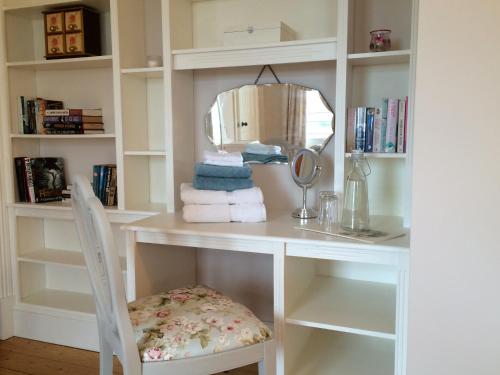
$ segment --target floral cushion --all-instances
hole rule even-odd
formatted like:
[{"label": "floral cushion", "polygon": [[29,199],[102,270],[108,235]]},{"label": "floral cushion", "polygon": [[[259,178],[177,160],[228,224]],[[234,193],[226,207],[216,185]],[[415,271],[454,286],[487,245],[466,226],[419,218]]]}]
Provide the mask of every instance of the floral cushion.
[{"label": "floral cushion", "polygon": [[187,288],[182,288],[130,302],[128,308],[142,362],[171,360],[211,354],[262,342],[271,337],[271,330],[257,318],[249,309],[214,290],[203,286],[198,286]]}]

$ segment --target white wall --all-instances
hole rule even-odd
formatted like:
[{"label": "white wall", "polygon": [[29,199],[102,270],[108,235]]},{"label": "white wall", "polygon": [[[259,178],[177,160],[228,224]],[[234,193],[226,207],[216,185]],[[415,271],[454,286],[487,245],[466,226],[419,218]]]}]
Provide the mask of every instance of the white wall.
[{"label": "white wall", "polygon": [[417,76],[412,238],[408,375],[473,375],[498,375],[500,371],[500,243],[498,234],[500,223],[500,163],[498,111],[500,100],[500,0],[444,0],[438,1],[420,0]]}]

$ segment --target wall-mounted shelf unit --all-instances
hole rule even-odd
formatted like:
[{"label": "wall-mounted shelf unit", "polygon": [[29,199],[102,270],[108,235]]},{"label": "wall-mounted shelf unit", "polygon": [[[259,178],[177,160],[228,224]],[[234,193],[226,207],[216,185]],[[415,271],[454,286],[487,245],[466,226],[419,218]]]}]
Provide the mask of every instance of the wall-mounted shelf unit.
[{"label": "wall-mounted shelf unit", "polygon": [[[350,162],[345,145],[347,108],[359,106],[379,106],[383,98],[409,98],[408,148],[405,154],[369,154],[372,173],[369,178],[371,214],[391,216],[409,226],[412,151],[415,36],[417,0],[389,0],[382,2],[367,0],[267,0],[265,12],[250,0],[90,0],[72,1],[50,0],[0,0],[3,6],[0,16],[0,44],[0,81],[8,83],[0,88],[2,173],[11,229],[11,253],[15,260],[16,335],[92,349],[98,346],[88,279],[78,260],[69,260],[67,252],[79,252],[71,208],[68,203],[42,204],[19,203],[11,159],[18,156],[61,156],[65,158],[69,183],[73,174],[83,173],[91,178],[93,164],[116,163],[118,173],[118,206],[106,210],[119,241],[124,241],[119,224],[180,208],[179,183],[192,180],[194,162],[209,145],[204,132],[205,114],[219,92],[254,82],[262,64],[271,64],[283,82],[292,82],[319,89],[336,113],[335,138],[322,154],[324,173],[313,191],[334,189],[341,199]],[[405,321],[404,308],[397,272],[378,267],[369,267],[353,274],[336,268],[327,270],[324,262],[310,264],[299,261],[295,270],[309,270],[304,288],[319,283],[316,292],[302,295],[307,290],[285,284],[286,305],[283,328],[287,332],[278,341],[278,374],[405,374]],[[44,61],[42,10],[71,3],[85,4],[97,8],[101,15],[103,57]],[[63,100],[68,107],[103,108],[105,134],[97,136],[60,136],[24,135],[19,132],[17,99],[19,95]],[[291,181],[288,166],[254,166],[254,180],[263,190],[269,210],[290,210],[299,204],[300,193]],[[223,46],[223,31],[230,26],[266,24],[284,22],[297,32],[295,41],[255,45]],[[381,27],[392,28],[393,51],[378,53],[369,52],[369,31]],[[359,296],[358,301],[346,300],[344,311],[333,302],[346,294]],[[148,68],[151,56],[162,57],[164,67]],[[288,276],[294,273],[293,263],[286,261],[281,271]],[[366,318],[359,309],[378,316],[372,319]],[[366,301],[366,295],[376,295],[381,299]],[[63,330],[75,332],[75,338],[68,338]],[[264,75],[261,82],[275,81],[271,76]],[[300,299],[300,307],[292,304]]]}]

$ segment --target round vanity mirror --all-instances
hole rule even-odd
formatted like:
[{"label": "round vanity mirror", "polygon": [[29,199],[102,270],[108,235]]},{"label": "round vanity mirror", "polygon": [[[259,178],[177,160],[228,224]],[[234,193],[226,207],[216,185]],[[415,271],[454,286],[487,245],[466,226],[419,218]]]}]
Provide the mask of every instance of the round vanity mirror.
[{"label": "round vanity mirror", "polygon": [[307,208],[307,189],[313,185],[319,176],[321,172],[320,157],[318,153],[309,149],[301,149],[294,157],[291,164],[291,172],[294,182],[303,189],[302,207],[296,209],[292,214],[293,217],[304,219],[308,219],[317,217],[317,212],[315,209]]}]

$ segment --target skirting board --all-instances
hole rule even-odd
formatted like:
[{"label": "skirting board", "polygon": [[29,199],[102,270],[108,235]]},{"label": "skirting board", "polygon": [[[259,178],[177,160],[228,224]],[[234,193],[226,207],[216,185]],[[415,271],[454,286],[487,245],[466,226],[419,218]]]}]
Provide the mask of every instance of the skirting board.
[{"label": "skirting board", "polygon": [[49,312],[24,310],[17,307],[14,310],[14,335],[19,337],[46,342],[88,350],[95,351],[99,351],[97,324],[95,317],[87,318],[80,318],[77,316],[58,314],[52,314]]},{"label": "skirting board", "polygon": [[12,295],[12,297],[2,298],[0,300],[0,340],[4,340],[14,336],[14,327],[13,308],[15,299]]}]

